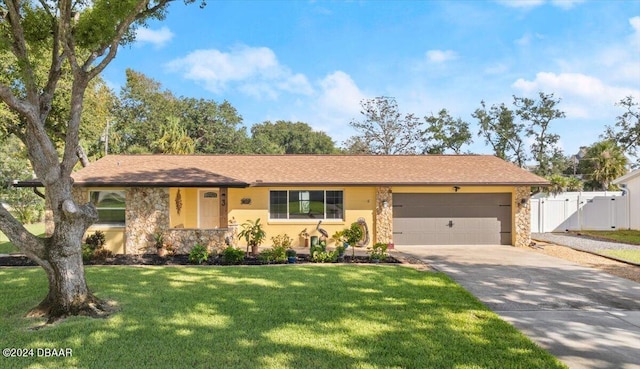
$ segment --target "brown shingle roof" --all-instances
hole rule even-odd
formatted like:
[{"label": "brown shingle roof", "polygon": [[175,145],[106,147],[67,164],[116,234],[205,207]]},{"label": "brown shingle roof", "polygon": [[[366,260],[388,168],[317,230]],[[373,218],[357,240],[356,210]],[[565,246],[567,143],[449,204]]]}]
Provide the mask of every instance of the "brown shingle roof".
[{"label": "brown shingle roof", "polygon": [[371,156],[323,155],[128,155],[112,155],[103,158],[73,174],[76,185],[84,186],[179,186],[188,187],[229,186],[234,187],[288,185],[420,185],[548,185],[546,180],[494,156],[474,155]]}]

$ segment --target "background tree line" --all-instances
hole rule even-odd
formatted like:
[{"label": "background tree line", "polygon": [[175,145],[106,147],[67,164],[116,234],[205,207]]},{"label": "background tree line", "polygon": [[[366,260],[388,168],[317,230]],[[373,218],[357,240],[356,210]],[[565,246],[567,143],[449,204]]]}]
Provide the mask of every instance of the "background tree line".
[{"label": "background tree line", "polygon": [[[476,120],[478,132],[472,132],[468,121],[455,117],[446,109],[421,118],[412,113],[402,113],[393,97],[378,97],[361,101],[361,119],[354,119],[349,123],[357,133],[338,146],[325,132],[313,130],[307,123],[280,120],[275,122],[265,121],[246,128],[241,115],[228,101],[218,102],[212,100],[177,97],[158,82],[129,68],[126,72],[126,83],[116,95],[98,75],[87,90],[79,140],[88,157],[94,160],[108,154],[334,154],[474,154],[465,148],[474,143],[474,137],[483,141],[495,155],[547,178],[552,182],[551,192],[613,189],[609,182],[625,173],[629,164],[627,155],[637,156],[640,139],[640,116],[637,102],[630,96],[617,103],[625,110],[602,135],[602,140],[582,149],[575,155],[565,155],[559,145],[560,136],[549,132],[552,126],[566,115],[559,108],[560,101],[551,94],[539,93],[536,99],[514,96],[511,105],[501,103],[488,106],[483,100],[471,116]],[[17,119],[3,104],[0,108],[0,115],[5,123],[0,134],[4,143],[0,155],[5,163],[0,173],[5,184],[1,190],[5,201],[14,206],[21,221],[28,222],[39,219],[42,213],[42,203],[34,193],[12,189],[6,184],[8,180],[27,179],[33,176],[24,147],[12,134],[8,123]],[[58,128],[63,126],[70,86],[63,85],[52,110],[53,122],[48,128],[61,146],[65,134]]]},{"label": "background tree line", "polygon": [[[567,156],[559,145],[560,136],[551,132],[552,125],[565,117],[565,113],[559,109],[560,100],[553,95],[540,92],[537,98],[530,98],[514,96],[510,106],[504,103],[488,106],[483,100],[471,116],[477,121],[477,136],[492,150],[494,155],[549,179],[552,184],[550,192],[615,189],[611,184],[612,180],[625,174],[629,168],[639,167],[638,149],[640,145],[640,108],[630,95],[616,104],[625,110],[601,135],[601,140],[583,148],[576,154]],[[354,120],[349,123],[358,133],[347,140],[344,149],[347,153],[356,153],[388,155],[401,154],[473,154],[461,148],[474,142],[469,122],[451,116],[447,109],[442,109],[436,114],[420,118],[411,113],[401,114],[394,97],[379,97],[361,102],[362,120]],[[635,157],[637,162],[629,163],[629,157]]]}]

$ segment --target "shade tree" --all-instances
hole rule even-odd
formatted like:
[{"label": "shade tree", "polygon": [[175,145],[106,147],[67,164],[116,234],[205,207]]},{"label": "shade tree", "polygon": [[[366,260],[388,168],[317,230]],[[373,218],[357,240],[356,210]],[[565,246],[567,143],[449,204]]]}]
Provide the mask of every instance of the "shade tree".
[{"label": "shade tree", "polygon": [[[0,5],[0,50],[10,51],[3,56],[4,68],[0,68],[0,100],[19,118],[8,126],[25,145],[32,169],[45,188],[46,199],[51,208],[54,225],[53,233],[44,239],[33,235],[4,207],[0,207],[0,228],[10,241],[46,272],[49,284],[48,293],[39,305],[28,315],[45,317],[51,322],[70,315],[102,316],[109,311],[108,306],[90,291],[85,279],[81,253],[82,238],[88,227],[98,219],[94,205],[76,202],[72,195],[72,172],[83,153],[79,143],[85,94],[90,84],[115,57],[119,46],[134,39],[136,27],[144,26],[149,19],[164,19],[170,0],[133,0],[119,1],[101,0],[85,1],[61,0],[45,0],[37,2],[16,0],[1,0]],[[54,98],[61,84],[64,67],[68,67],[71,74],[67,116],[59,123],[53,119]],[[60,123],[59,131],[64,133],[63,143],[57,147],[56,140],[50,129]],[[46,73],[38,73],[38,66],[45,59],[47,64]]]}]

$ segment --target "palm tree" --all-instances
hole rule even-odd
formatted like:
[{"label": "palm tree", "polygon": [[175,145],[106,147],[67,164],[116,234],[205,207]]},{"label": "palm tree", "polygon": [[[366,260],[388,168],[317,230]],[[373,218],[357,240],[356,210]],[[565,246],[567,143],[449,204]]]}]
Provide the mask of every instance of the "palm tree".
[{"label": "palm tree", "polygon": [[596,143],[588,148],[585,156],[580,162],[581,171],[590,181],[593,189],[604,190],[615,189],[611,184],[611,181],[623,175],[627,172],[627,168],[628,160],[621,149],[614,140],[605,140]]},{"label": "palm tree", "polygon": [[169,117],[166,124],[162,130],[162,136],[156,141],[151,144],[155,153],[174,154],[193,154],[195,150],[195,143],[192,138],[187,135],[186,129],[182,126],[179,118],[175,117]]}]

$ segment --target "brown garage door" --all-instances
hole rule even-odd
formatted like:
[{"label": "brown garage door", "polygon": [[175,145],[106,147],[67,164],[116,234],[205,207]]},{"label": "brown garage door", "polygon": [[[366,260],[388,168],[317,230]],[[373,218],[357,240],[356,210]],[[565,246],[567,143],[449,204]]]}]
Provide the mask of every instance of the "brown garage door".
[{"label": "brown garage door", "polygon": [[511,244],[511,193],[475,194],[402,194],[393,194],[393,240],[396,245],[420,245]]}]

